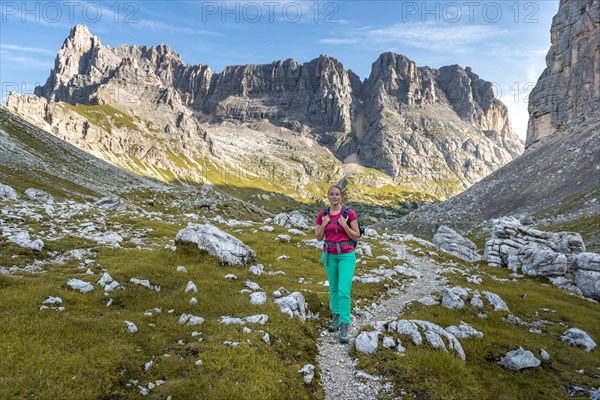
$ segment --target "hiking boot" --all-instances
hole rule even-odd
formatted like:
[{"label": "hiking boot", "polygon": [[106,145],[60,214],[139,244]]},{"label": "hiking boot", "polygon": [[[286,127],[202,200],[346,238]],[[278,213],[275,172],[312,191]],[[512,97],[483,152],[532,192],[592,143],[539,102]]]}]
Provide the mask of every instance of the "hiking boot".
[{"label": "hiking boot", "polygon": [[339,342],[342,343],[348,343],[349,339],[348,335],[349,325],[348,323],[342,323],[340,324],[339,335]]},{"label": "hiking boot", "polygon": [[340,323],[339,322],[339,314],[333,314],[333,317],[331,322],[328,327],[328,330],[331,332],[337,331],[339,328]]}]

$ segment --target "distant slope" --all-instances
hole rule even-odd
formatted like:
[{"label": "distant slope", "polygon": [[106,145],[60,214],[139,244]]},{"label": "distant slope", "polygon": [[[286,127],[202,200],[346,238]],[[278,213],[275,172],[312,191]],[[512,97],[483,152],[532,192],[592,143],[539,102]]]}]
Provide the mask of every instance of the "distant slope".
[{"label": "distant slope", "polygon": [[138,188],[151,187],[157,189],[165,186],[151,179],[134,175],[96,158],[72,145],[34,126],[0,107],[0,183],[9,185],[22,194],[25,189],[32,187],[44,190],[59,198],[96,198]]},{"label": "distant slope", "polygon": [[440,224],[463,225],[511,214],[516,215],[526,213],[533,214],[539,218],[547,218],[558,214],[573,217],[600,212],[599,200],[600,196],[600,124],[595,124],[579,131],[549,138],[530,147],[525,154],[495,172],[464,192],[442,203],[426,206],[407,216],[405,221],[391,223],[405,229],[431,232]]}]

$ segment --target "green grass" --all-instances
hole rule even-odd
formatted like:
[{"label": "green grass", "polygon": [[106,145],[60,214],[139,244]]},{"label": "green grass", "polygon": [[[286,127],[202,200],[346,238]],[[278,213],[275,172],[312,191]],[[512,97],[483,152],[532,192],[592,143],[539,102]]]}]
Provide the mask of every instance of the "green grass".
[{"label": "green grass", "polygon": [[[318,321],[310,321],[303,324],[280,313],[272,301],[250,310],[247,294],[240,294],[241,284],[248,274],[246,269],[219,266],[215,259],[188,247],[174,252],[169,250],[137,251],[122,249],[101,249],[97,261],[116,279],[127,286],[127,290],[113,292],[114,305],[107,308],[105,304],[108,298],[97,288],[89,294],[80,294],[66,287],[65,282],[73,275],[92,283],[100,278],[85,276],[72,267],[30,277],[0,277],[1,299],[0,317],[6,330],[0,342],[2,358],[0,362],[0,398],[20,398],[35,395],[39,398],[104,398],[115,397],[138,398],[138,391],[126,386],[130,379],[140,379],[142,383],[162,379],[168,382],[153,391],[154,396],[184,398],[200,390],[208,398],[257,398],[270,393],[277,397],[292,395],[296,398],[323,397],[316,385],[305,385],[297,370],[314,358]],[[261,328],[270,333],[273,346],[262,342],[260,333],[243,334],[241,326],[220,326],[216,320],[222,315],[244,316],[266,312],[271,318],[264,327],[250,326],[253,330]],[[67,311],[60,313],[50,310],[38,311],[42,301],[50,295],[62,297]],[[186,312],[201,316],[207,320],[202,326],[186,327],[177,323],[180,314]],[[161,292],[156,293],[144,287],[128,284],[130,277],[144,278],[162,286]],[[199,288],[197,307],[187,303],[192,296],[183,293],[188,280],[194,281]],[[124,319],[136,323],[140,331],[133,335],[125,329]],[[163,312],[153,317],[143,316],[144,311],[155,307],[163,308]],[[226,340],[241,341],[240,348],[229,348],[221,343]],[[204,340],[199,343],[190,336],[193,330],[202,331]],[[141,368],[153,355],[155,366],[145,373]],[[222,278],[227,273],[237,273],[243,280],[229,281]],[[178,264],[187,266],[188,274],[174,272]],[[197,359],[204,360],[201,368],[194,365]],[[276,290],[261,280],[261,286]],[[178,340],[183,340],[186,345],[177,345]]]},{"label": "green grass", "polygon": [[3,184],[7,184],[17,191],[21,197],[28,188],[34,188],[45,191],[50,194],[57,200],[71,199],[76,200],[82,200],[91,197],[99,196],[97,193],[83,186],[77,184],[71,181],[54,176],[43,170],[37,169],[32,169],[26,174],[21,171],[8,168],[2,167],[1,175]]},{"label": "green grass", "polygon": [[[0,318],[3,328],[0,345],[0,398],[139,398],[139,389],[127,386],[131,380],[139,380],[141,385],[158,380],[167,382],[151,391],[150,398],[189,398],[192,393],[202,393],[202,398],[219,399],[293,398],[311,399],[324,397],[318,378],[307,386],[298,371],[306,363],[316,364],[316,341],[329,318],[328,289],[319,283],[327,279],[320,261],[320,251],[314,247],[298,246],[300,240],[310,238],[293,236],[291,244],[274,241],[276,234],[287,233],[287,228],[276,227],[274,232],[254,232],[254,228],[227,229],[257,252],[257,262],[264,263],[266,271],[284,271],[285,275],[254,276],[244,267],[222,266],[217,258],[189,246],[180,245],[176,252],[162,248],[166,239],[173,238],[182,225],[116,214],[105,221],[108,227],[118,223],[131,230],[150,228],[146,240],[162,242],[150,250],[97,247],[96,264],[89,266],[97,274],[90,277],[77,268],[78,260],[46,268],[46,273],[0,276]],[[311,312],[320,316],[304,323],[281,313],[270,294],[280,287],[304,293]],[[73,248],[92,247],[94,243],[75,237],[66,237],[51,243],[39,254],[9,246],[5,253],[0,253],[0,265],[18,251],[23,259],[41,258],[45,251],[63,252]],[[81,294],[67,287],[65,282],[74,277],[96,284],[104,268],[127,289],[113,291],[106,297],[97,285],[91,293]],[[251,334],[243,333],[240,325],[222,326],[216,321],[223,315],[239,317],[265,313],[270,319],[264,326],[250,324]],[[267,304],[250,306],[248,294],[240,292],[246,279],[258,282],[268,295]],[[374,301],[384,292],[385,286],[356,283],[353,288],[356,301]],[[61,296],[65,312],[38,309],[48,296]],[[180,326],[177,320],[183,312],[206,318],[203,326]],[[160,293],[128,282],[133,276],[161,286]],[[365,265],[361,264],[357,271],[367,271],[380,265],[382,260],[371,260]],[[184,290],[190,279],[198,286],[199,294],[185,294]],[[133,321],[140,330],[133,335],[125,328],[124,320]],[[153,357],[155,365],[146,372],[141,367]],[[163,311],[150,317],[143,312],[156,307]],[[270,334],[271,344],[264,343],[260,329]],[[240,342],[239,347],[228,347],[222,343],[227,340]],[[232,281],[223,278],[228,272],[237,275],[240,280]],[[192,331],[202,331],[201,342],[191,336]],[[178,265],[186,266],[188,273],[175,272]],[[189,305],[191,296],[198,298],[199,305]],[[109,298],[114,299],[111,307],[105,306]],[[288,255],[290,259],[276,260],[281,255]],[[197,360],[202,360],[202,366],[194,365]]]},{"label": "green grass", "polygon": [[112,127],[121,128],[126,127],[133,130],[140,131],[140,128],[137,126],[132,117],[107,104],[99,105],[86,105],[78,104],[74,106],[68,103],[60,103],[65,107],[80,114],[90,121],[91,123],[100,127],[110,134],[112,133]]}]

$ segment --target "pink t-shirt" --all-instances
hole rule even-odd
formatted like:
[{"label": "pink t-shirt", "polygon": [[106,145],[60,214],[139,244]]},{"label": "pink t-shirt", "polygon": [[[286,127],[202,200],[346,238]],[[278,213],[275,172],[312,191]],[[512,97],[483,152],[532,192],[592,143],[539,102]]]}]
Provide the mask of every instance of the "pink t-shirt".
[{"label": "pink t-shirt", "polygon": [[[329,242],[340,242],[352,240],[346,233],[342,226],[336,223],[343,214],[343,208],[338,214],[334,215],[329,214],[330,220],[329,224],[325,227],[325,240]],[[348,212],[348,226],[353,221],[357,219],[356,213],[351,208]],[[341,245],[341,253],[346,253],[354,251],[354,247],[351,245]],[[316,220],[316,225],[321,225],[324,215],[324,210],[321,210]],[[328,251],[329,254],[337,254],[337,250],[336,246],[329,246]],[[337,227],[337,233],[336,230],[336,225]]]}]

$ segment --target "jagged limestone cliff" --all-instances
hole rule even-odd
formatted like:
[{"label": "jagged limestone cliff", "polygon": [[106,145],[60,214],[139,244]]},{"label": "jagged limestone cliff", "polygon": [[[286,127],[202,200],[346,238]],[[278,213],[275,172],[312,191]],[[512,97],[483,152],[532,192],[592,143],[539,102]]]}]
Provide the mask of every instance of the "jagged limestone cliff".
[{"label": "jagged limestone cliff", "polygon": [[600,33],[600,2],[596,0],[569,1],[561,0],[559,11],[552,21],[551,38],[552,45],[546,57],[547,68],[543,72],[529,97],[529,109],[530,117],[526,142],[527,146],[574,126],[583,126],[597,123],[600,113]]}]

